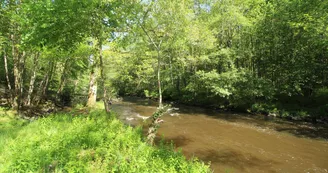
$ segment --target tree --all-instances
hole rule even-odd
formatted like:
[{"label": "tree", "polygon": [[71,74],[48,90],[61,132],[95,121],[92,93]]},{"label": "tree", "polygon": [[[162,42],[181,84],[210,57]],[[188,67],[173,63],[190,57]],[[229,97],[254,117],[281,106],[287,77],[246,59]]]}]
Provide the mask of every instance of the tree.
[{"label": "tree", "polygon": [[89,12],[90,16],[91,30],[90,34],[96,41],[95,52],[93,56],[93,62],[91,71],[90,76],[90,81],[88,99],[87,105],[90,107],[94,106],[96,100],[97,88],[96,84],[98,67],[100,70],[100,77],[101,83],[103,90],[103,95],[102,100],[103,98],[104,105],[106,112],[110,112],[109,103],[110,105],[110,100],[107,94],[107,89],[105,84],[106,78],[104,72],[104,62],[102,53],[103,49],[102,47],[105,40],[110,39],[113,33],[118,26],[117,17],[114,13],[118,13],[117,9],[120,4],[119,2],[103,1],[93,3]]},{"label": "tree", "polygon": [[159,107],[163,106],[162,105],[162,88],[161,69],[163,65],[166,52],[169,50],[169,44],[178,37],[178,34],[182,33],[183,25],[186,20],[187,7],[190,1],[183,1],[183,3],[176,1],[152,1],[148,2],[142,2],[136,5],[135,16],[134,23],[130,24],[136,34],[135,36],[141,36],[143,44],[148,45],[151,56],[156,57],[157,65],[156,73],[157,79],[158,94],[159,100]]},{"label": "tree", "polygon": [[[31,94],[33,93],[37,70],[38,70],[37,66],[39,59],[46,48],[55,49],[58,51],[65,50],[73,50],[78,43],[83,41],[85,35],[87,34],[83,19],[76,17],[78,16],[83,17],[84,11],[83,7],[87,2],[82,3],[74,2],[53,1],[49,2],[39,1],[1,1],[1,33],[3,33],[3,48],[2,48],[5,65],[7,82],[11,95],[10,103],[13,108],[19,110],[23,106],[23,102],[25,95],[23,91],[25,83],[24,75],[29,72],[25,66],[31,57],[34,67],[32,71],[25,103],[30,106],[31,102]],[[51,76],[54,68],[56,63],[51,59],[50,68],[50,73],[46,74],[41,86],[40,96],[41,100],[48,86],[49,76]],[[10,79],[10,71],[8,62],[12,63],[13,69],[12,69],[14,87],[11,86]]]}]

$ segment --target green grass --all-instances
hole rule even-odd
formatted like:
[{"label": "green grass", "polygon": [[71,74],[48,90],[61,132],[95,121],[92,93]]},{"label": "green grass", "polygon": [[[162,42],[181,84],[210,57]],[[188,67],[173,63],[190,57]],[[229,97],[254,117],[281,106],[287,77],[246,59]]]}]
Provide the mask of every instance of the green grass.
[{"label": "green grass", "polygon": [[[5,147],[4,147],[6,142],[11,139],[15,137],[18,132],[22,127],[28,123],[26,120],[21,120],[23,119],[16,118],[15,113],[14,111],[3,109],[5,108],[0,107],[0,162],[3,158],[1,153],[2,153]],[[0,168],[1,166],[1,161],[0,163]]]},{"label": "green grass", "polygon": [[163,145],[153,147],[146,144],[143,139],[141,129],[129,127],[123,124],[112,115],[107,115],[99,111],[94,111],[86,115],[73,116],[69,114],[56,114],[28,123],[24,121],[6,116],[1,116],[0,124],[0,172],[125,172],[206,172],[210,172],[209,167],[196,159],[188,160],[179,152],[175,152],[171,146]]}]

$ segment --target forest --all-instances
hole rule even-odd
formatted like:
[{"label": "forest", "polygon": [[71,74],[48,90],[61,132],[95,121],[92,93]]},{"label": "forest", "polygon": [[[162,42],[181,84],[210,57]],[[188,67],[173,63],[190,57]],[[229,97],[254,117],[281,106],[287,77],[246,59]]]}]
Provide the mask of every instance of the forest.
[{"label": "forest", "polygon": [[[153,136],[158,130],[161,115],[169,109],[167,104],[171,103],[224,111],[230,111],[281,118],[288,121],[297,121],[323,124],[328,123],[328,1],[322,0],[303,1],[299,0],[123,0],[0,0],[0,115],[0,141],[0,155],[7,157],[10,161],[0,157],[0,172],[151,172],[158,170],[176,172],[210,172],[209,167],[200,160],[189,160],[166,145],[155,148],[145,144],[144,140],[148,141],[150,127],[147,139],[143,139],[142,130],[133,130],[123,125],[115,118],[116,114],[111,107],[122,98],[132,96],[157,101],[158,109],[153,115]],[[110,154],[109,150],[116,151],[119,147],[122,153]],[[79,111],[84,116],[73,118]],[[112,143],[107,140],[113,138],[120,140]],[[58,112],[71,107],[72,111]],[[36,153],[32,150],[40,144]],[[144,151],[138,153],[134,147]],[[129,166],[131,162],[140,166]],[[69,135],[63,137],[60,131]],[[11,118],[16,116],[24,118],[20,119]],[[114,134],[118,130],[123,134]],[[14,148],[9,147],[10,140]],[[65,145],[59,141],[66,141]]]}]

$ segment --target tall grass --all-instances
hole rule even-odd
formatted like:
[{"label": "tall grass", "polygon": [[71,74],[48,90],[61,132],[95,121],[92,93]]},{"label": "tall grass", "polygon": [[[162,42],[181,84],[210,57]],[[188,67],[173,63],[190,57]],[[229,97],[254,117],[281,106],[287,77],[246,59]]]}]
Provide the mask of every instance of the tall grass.
[{"label": "tall grass", "polygon": [[0,139],[6,142],[0,142],[0,172],[124,172],[202,172],[210,172],[209,167],[203,163],[195,159],[187,160],[181,153],[173,151],[172,147],[163,145],[156,147],[149,146],[144,142],[140,128],[135,129],[124,125],[112,115],[110,116],[98,111],[86,115],[74,116],[67,114],[57,114],[37,120],[26,125],[19,123],[15,125],[16,120],[11,120],[14,125],[10,127],[13,131],[9,132]]}]

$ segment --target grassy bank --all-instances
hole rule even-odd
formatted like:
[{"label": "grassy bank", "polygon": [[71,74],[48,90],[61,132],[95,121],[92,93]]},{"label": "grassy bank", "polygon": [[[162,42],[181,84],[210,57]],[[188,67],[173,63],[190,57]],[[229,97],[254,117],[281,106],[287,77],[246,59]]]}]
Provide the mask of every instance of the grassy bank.
[{"label": "grassy bank", "polygon": [[150,146],[145,143],[142,136],[141,129],[135,129],[124,125],[112,115],[107,115],[99,111],[95,111],[85,115],[56,114],[30,122],[5,115],[0,115],[0,172],[198,172],[210,172],[208,166],[196,159],[188,160],[179,152],[174,152],[172,146],[162,145],[155,147]]}]

